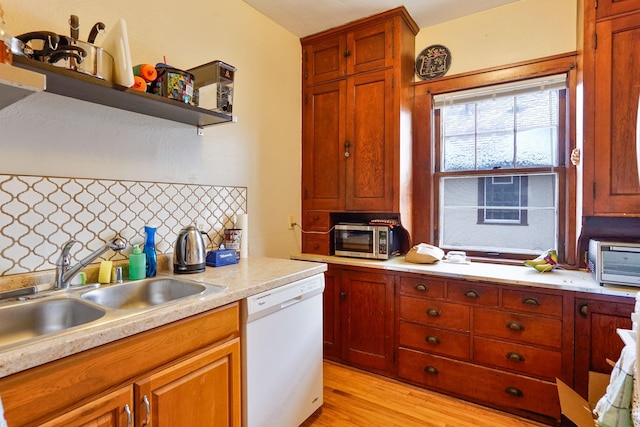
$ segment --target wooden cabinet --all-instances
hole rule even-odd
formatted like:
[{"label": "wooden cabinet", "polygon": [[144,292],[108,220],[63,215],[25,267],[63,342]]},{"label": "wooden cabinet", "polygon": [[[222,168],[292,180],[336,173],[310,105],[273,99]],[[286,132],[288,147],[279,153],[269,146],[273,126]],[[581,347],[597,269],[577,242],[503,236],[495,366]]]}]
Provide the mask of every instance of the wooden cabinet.
[{"label": "wooden cabinet", "polygon": [[558,377],[569,383],[572,381],[573,342],[571,314],[572,295],[550,290],[531,289],[524,287],[512,288],[502,285],[430,278],[414,275],[401,275],[398,320],[398,375],[402,379],[523,415],[556,419],[561,416],[554,379]]},{"label": "wooden cabinet", "polygon": [[126,386],[100,397],[67,412],[51,420],[40,425],[40,427],[129,427],[133,425],[133,395],[131,386]]},{"label": "wooden cabinet", "polygon": [[[414,42],[417,27],[404,8],[400,8],[302,39],[303,74],[302,203],[303,217],[308,210],[375,212],[401,213],[404,227],[410,230],[411,216],[411,113],[413,108]],[[309,236],[303,235],[303,249]]]},{"label": "wooden cabinet", "polygon": [[574,389],[586,399],[588,395],[588,389],[589,371],[608,374],[613,370],[606,360],[617,361],[624,344],[616,332],[617,328],[625,329],[631,329],[631,314],[634,310],[635,300],[627,297],[601,296],[590,294],[584,294],[578,293],[575,300],[575,380]]},{"label": "wooden cabinet", "polygon": [[302,252],[321,255],[331,255],[333,252],[333,238],[332,223],[329,211],[315,211],[307,210],[303,217],[303,229],[308,232],[303,236],[302,245]]},{"label": "wooden cabinet", "polygon": [[[325,350],[330,349],[332,355],[340,354],[336,360],[381,373],[391,373],[394,365],[394,274],[345,269],[333,265],[325,276],[328,281],[333,281],[334,293],[325,297],[324,317],[334,319],[328,330],[325,322]],[[334,342],[339,339],[339,350]]]},{"label": "wooden cabinet", "polygon": [[239,391],[240,378],[239,361],[240,347],[238,339],[221,345],[214,347],[172,365],[135,382],[134,387],[135,401],[139,403],[136,409],[137,425],[145,426],[168,427],[181,425],[196,426],[228,426],[239,425],[240,402],[233,398],[233,391]]},{"label": "wooden cabinet", "polygon": [[[640,76],[637,72],[637,59],[640,55],[640,1],[598,1],[597,12],[592,0],[586,0],[585,7],[584,90],[585,96],[584,117],[584,170],[586,178],[584,188],[584,215],[613,216],[640,216],[640,185],[636,157],[636,122],[640,89]],[[612,14],[634,11],[623,15]]]},{"label": "wooden cabinet", "polygon": [[640,0],[598,0],[596,4],[596,18],[599,19],[608,17],[624,13],[632,12],[636,11],[640,9]]},{"label": "wooden cabinet", "polygon": [[353,364],[381,371],[391,371],[393,367],[394,319],[394,276],[390,274],[372,273],[347,270],[342,270],[340,278],[340,307],[342,339],[341,344],[341,355],[344,360]]},{"label": "wooden cabinet", "polygon": [[[230,305],[138,334],[0,379],[0,386],[6,419],[10,425],[83,426],[129,426],[129,415],[139,426],[146,425],[157,427],[183,425],[240,426],[240,407],[241,403],[239,326],[238,303]],[[151,423],[144,424],[148,414]]]}]

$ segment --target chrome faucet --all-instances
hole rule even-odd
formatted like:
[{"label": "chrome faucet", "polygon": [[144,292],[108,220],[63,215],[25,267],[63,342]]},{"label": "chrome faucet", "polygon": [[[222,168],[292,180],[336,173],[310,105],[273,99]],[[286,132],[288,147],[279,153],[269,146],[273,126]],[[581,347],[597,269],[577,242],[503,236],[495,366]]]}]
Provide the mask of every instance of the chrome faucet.
[{"label": "chrome faucet", "polygon": [[123,238],[116,237],[80,261],[74,266],[70,268],[70,253],[71,247],[78,241],[71,239],[62,246],[62,251],[56,263],[56,278],[55,289],[65,289],[69,288],[72,278],[85,267],[109,249],[116,251],[121,251],[126,248],[127,243]]}]

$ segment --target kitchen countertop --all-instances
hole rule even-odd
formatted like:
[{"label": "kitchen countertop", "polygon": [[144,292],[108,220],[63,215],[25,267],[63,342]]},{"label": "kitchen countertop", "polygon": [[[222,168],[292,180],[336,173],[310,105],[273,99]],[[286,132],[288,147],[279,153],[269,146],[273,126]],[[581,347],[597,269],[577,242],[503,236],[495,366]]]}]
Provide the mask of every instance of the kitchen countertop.
[{"label": "kitchen countertop", "polygon": [[[250,257],[235,264],[217,268],[207,267],[205,272],[194,274],[180,274],[175,277],[210,284],[227,286],[228,290],[197,297],[190,297],[155,307],[151,310],[125,316],[103,324],[98,323],[93,327],[89,324],[84,325],[76,331],[72,328],[66,331],[30,340],[0,351],[0,378],[61,358],[151,329],[241,300],[249,296],[287,284],[326,271],[326,264],[321,263],[262,257]],[[173,275],[172,271],[159,271],[158,276]]]},{"label": "kitchen countertop", "polygon": [[418,264],[406,262],[404,256],[395,257],[389,260],[371,260],[332,256],[325,256],[310,254],[296,254],[291,256],[292,259],[310,261],[349,266],[365,267],[375,269],[414,273],[475,281],[529,286],[605,295],[635,297],[640,290],[637,288],[611,285],[601,286],[596,283],[588,271],[557,269],[551,272],[540,273],[532,267],[475,262],[464,264],[458,264],[442,261],[432,264]]}]

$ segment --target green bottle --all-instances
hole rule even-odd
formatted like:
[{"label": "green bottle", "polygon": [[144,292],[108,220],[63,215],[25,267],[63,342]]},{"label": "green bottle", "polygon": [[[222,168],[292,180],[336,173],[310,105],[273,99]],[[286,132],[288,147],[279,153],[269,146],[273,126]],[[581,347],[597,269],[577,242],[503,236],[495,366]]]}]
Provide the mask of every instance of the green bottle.
[{"label": "green bottle", "polygon": [[138,244],[134,245],[132,254],[129,255],[129,280],[138,280],[142,279],[146,277],[146,257],[140,248]]}]

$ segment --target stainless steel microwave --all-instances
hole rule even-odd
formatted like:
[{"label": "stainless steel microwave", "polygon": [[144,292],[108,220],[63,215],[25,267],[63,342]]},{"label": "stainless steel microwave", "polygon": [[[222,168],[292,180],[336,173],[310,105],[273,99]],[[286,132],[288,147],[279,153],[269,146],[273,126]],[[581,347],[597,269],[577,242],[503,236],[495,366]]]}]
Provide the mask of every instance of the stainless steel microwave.
[{"label": "stainless steel microwave", "polygon": [[399,255],[401,250],[400,241],[400,233],[392,227],[385,225],[349,224],[342,223],[335,226],[334,232],[335,256],[342,256],[375,259],[388,259],[395,255]]},{"label": "stainless steel microwave", "polygon": [[589,243],[588,260],[588,266],[593,276],[595,281],[602,285],[612,284],[617,285],[636,286],[640,287],[640,243],[606,241],[598,239],[591,239]]}]

